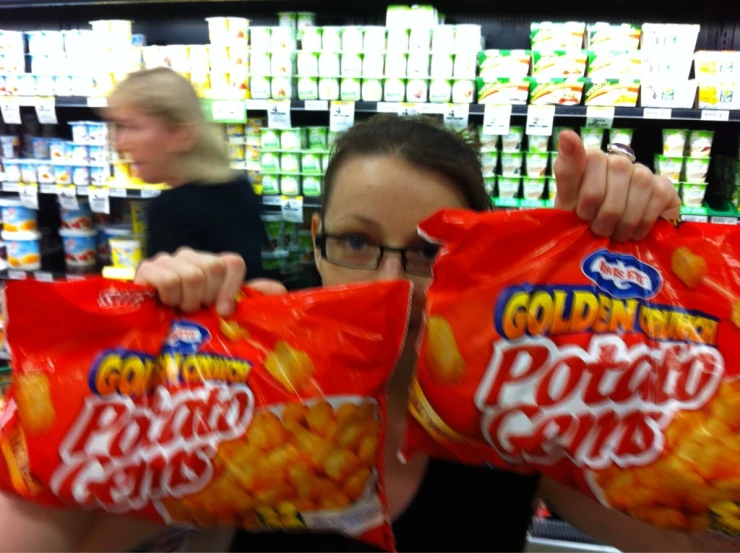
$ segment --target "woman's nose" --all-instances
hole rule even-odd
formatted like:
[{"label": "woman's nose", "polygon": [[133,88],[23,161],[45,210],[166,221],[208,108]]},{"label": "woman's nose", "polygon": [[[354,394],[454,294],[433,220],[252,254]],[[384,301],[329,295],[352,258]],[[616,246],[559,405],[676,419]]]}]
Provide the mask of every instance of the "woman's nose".
[{"label": "woman's nose", "polygon": [[377,272],[377,280],[396,280],[405,278],[405,273],[402,260],[400,254],[396,252],[390,252],[386,251],[384,254]]}]

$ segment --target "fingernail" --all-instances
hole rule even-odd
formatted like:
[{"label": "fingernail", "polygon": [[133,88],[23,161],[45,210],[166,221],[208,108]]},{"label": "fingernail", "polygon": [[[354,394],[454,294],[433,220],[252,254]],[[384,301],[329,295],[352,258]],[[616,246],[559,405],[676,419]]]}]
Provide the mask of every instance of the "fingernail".
[{"label": "fingernail", "polygon": [[585,206],[578,210],[578,216],[583,220],[588,222],[592,222],[596,217],[597,211],[596,207],[589,206]]},{"label": "fingernail", "polygon": [[573,144],[566,140],[564,142],[561,138],[559,145],[559,153],[564,157],[568,157],[574,154],[575,148]]},{"label": "fingernail", "polygon": [[223,317],[229,316],[233,311],[233,302],[227,300],[223,300],[218,302],[216,306],[216,310],[219,315]]},{"label": "fingernail", "polygon": [[605,237],[609,236],[611,230],[606,224],[599,222],[595,222],[591,227],[592,231],[598,236]]}]

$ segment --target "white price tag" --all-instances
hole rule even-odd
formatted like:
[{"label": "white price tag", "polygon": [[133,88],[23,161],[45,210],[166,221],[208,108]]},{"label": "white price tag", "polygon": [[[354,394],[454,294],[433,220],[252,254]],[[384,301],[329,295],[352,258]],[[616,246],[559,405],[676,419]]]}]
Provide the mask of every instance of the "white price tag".
[{"label": "white price tag", "polygon": [[399,114],[399,108],[400,104],[393,102],[378,102],[377,105],[377,113],[390,113]]},{"label": "white price tag", "polygon": [[334,132],[344,132],[353,126],[355,118],[355,103],[353,102],[331,101],[330,118],[330,130]]},{"label": "white price tag", "polygon": [[214,121],[232,121],[239,120],[243,121],[245,118],[245,101],[215,100],[211,104],[211,114]]},{"label": "white price tag", "polygon": [[555,109],[555,105],[530,105],[527,112],[526,135],[543,136],[551,136],[553,132],[553,128]]},{"label": "white price tag", "polygon": [[607,106],[588,106],[586,116],[586,127],[595,128],[612,128],[615,116],[615,108]]},{"label": "white price tag", "polygon": [[2,190],[5,192],[18,192],[19,190],[19,183],[4,182],[2,186]]},{"label": "white price tag", "polygon": [[79,208],[79,204],[77,198],[77,193],[75,185],[57,185],[56,191],[61,207],[66,210],[77,211]]},{"label": "white price tag", "polygon": [[58,123],[55,106],[55,97],[37,97],[35,100],[35,108],[37,117],[40,124],[46,124],[55,125]]},{"label": "white price tag", "polygon": [[682,214],[681,217],[682,220],[688,222],[693,222],[706,223],[710,220],[707,216],[701,215]]},{"label": "white price tag", "polygon": [[41,184],[40,187],[40,193],[45,194],[55,194],[56,192],[56,185],[52,184]]},{"label": "white price tag", "polygon": [[307,100],[304,104],[304,109],[307,111],[327,111],[329,108],[329,102],[325,100]]},{"label": "white price tag", "polygon": [[89,198],[88,198],[91,209],[94,213],[110,214],[110,200],[109,189],[106,187],[97,187],[91,186],[89,190]]},{"label": "white price tag", "polygon": [[486,104],[484,110],[483,126],[482,135],[509,135],[512,110],[512,105],[504,105]]},{"label": "white price tag", "polygon": [[39,281],[44,282],[52,282],[54,279],[52,273],[46,272],[40,272],[40,271],[34,273],[34,278]]},{"label": "white price tag", "polygon": [[16,280],[26,280],[28,276],[27,272],[14,270],[9,270],[7,274],[9,279]]},{"label": "white price tag", "polygon": [[34,184],[20,184],[19,187],[19,197],[21,202],[23,206],[33,209],[38,209],[39,205],[38,200],[38,186]]},{"label": "white price tag", "polygon": [[92,108],[107,107],[107,98],[103,97],[88,97],[87,100],[87,106]]},{"label": "white price tag", "polygon": [[711,223],[725,225],[737,225],[739,220],[735,217],[713,216],[709,219]]},{"label": "white price tag", "polygon": [[82,185],[78,185],[77,187],[76,185],[77,196],[88,196],[89,194],[89,186]]},{"label": "white price tag", "polygon": [[274,129],[291,129],[291,104],[290,100],[268,100],[268,127]]},{"label": "white price tag", "polygon": [[144,198],[151,198],[158,197],[161,193],[161,191],[156,189],[142,189],[141,192],[141,197]]},{"label": "white price tag", "polygon": [[399,116],[418,116],[423,113],[423,108],[419,104],[413,103],[401,103],[397,104],[398,112],[397,112]]},{"label": "white price tag", "polygon": [[449,128],[459,131],[466,129],[469,123],[469,104],[447,104],[443,113],[444,125]]},{"label": "white price tag", "polygon": [[127,196],[127,190],[124,188],[110,188],[109,193],[109,197],[126,198]]},{"label": "white price tag", "polygon": [[265,195],[267,196],[263,196],[263,205],[268,206],[279,206],[281,205],[281,201],[280,196],[270,195]]},{"label": "white price tag", "polygon": [[253,110],[262,111],[267,110],[268,106],[268,100],[253,99],[251,100],[246,100],[245,106],[248,111]]},{"label": "white price tag", "polygon": [[708,110],[706,109],[701,111],[701,120],[708,121],[717,121],[724,122],[729,121],[730,114],[729,110]]},{"label": "white price tag", "polygon": [[284,221],[296,223],[303,223],[303,198],[299,196],[291,197],[283,196],[280,199],[282,217]]},{"label": "white price tag", "polygon": [[20,105],[18,98],[11,96],[4,97],[0,97],[0,111],[2,114],[2,118],[5,124],[21,124]]},{"label": "white price tag", "polygon": [[671,119],[672,115],[672,110],[669,108],[644,108],[643,115],[643,119]]}]

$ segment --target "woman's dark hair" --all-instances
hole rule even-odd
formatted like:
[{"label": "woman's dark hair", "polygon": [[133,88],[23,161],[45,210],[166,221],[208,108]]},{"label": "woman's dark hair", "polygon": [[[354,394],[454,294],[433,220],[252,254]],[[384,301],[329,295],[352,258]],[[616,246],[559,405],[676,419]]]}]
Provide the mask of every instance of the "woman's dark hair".
[{"label": "woman's dark hair", "polygon": [[478,211],[485,211],[491,209],[491,201],[485,189],[480,159],[475,144],[462,135],[447,129],[435,120],[428,117],[401,117],[391,114],[379,114],[357,124],[337,138],[332,148],[332,156],[325,173],[322,217],[325,212],[329,202],[336,173],[346,161],[357,156],[373,156],[384,155],[395,156],[412,164],[443,174],[452,181],[464,196],[469,208]]}]

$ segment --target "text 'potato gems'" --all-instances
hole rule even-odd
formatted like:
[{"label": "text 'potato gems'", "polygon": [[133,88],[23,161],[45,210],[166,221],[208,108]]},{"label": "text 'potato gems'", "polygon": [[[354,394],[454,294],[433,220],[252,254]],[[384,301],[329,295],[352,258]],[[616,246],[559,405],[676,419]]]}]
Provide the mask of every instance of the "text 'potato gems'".
[{"label": "text 'potato gems'", "polygon": [[541,472],[592,496],[605,505],[656,526],[692,532],[715,532],[740,536],[740,272],[740,232],[729,226],[659,223],[649,238],[635,243],[615,243],[597,237],[572,213],[544,211],[484,214],[449,210],[421,223],[422,235],[443,245],[428,293],[419,359],[409,402],[410,421],[403,454],[421,451],[439,457],[523,472]]},{"label": "text 'potato gems'", "polygon": [[[244,288],[233,316],[223,320],[211,308],[186,316],[162,305],[152,294],[133,285],[92,280],[58,284],[19,282],[8,285],[9,339],[13,354],[13,377],[7,404],[0,413],[0,489],[52,506],[78,506],[203,527],[236,526],[254,530],[315,530],[341,532],[387,550],[393,548],[380,468],[385,427],[385,388],[401,353],[407,326],[411,288],[408,282],[385,282],[267,297]],[[114,294],[120,301],[99,301]]]}]

